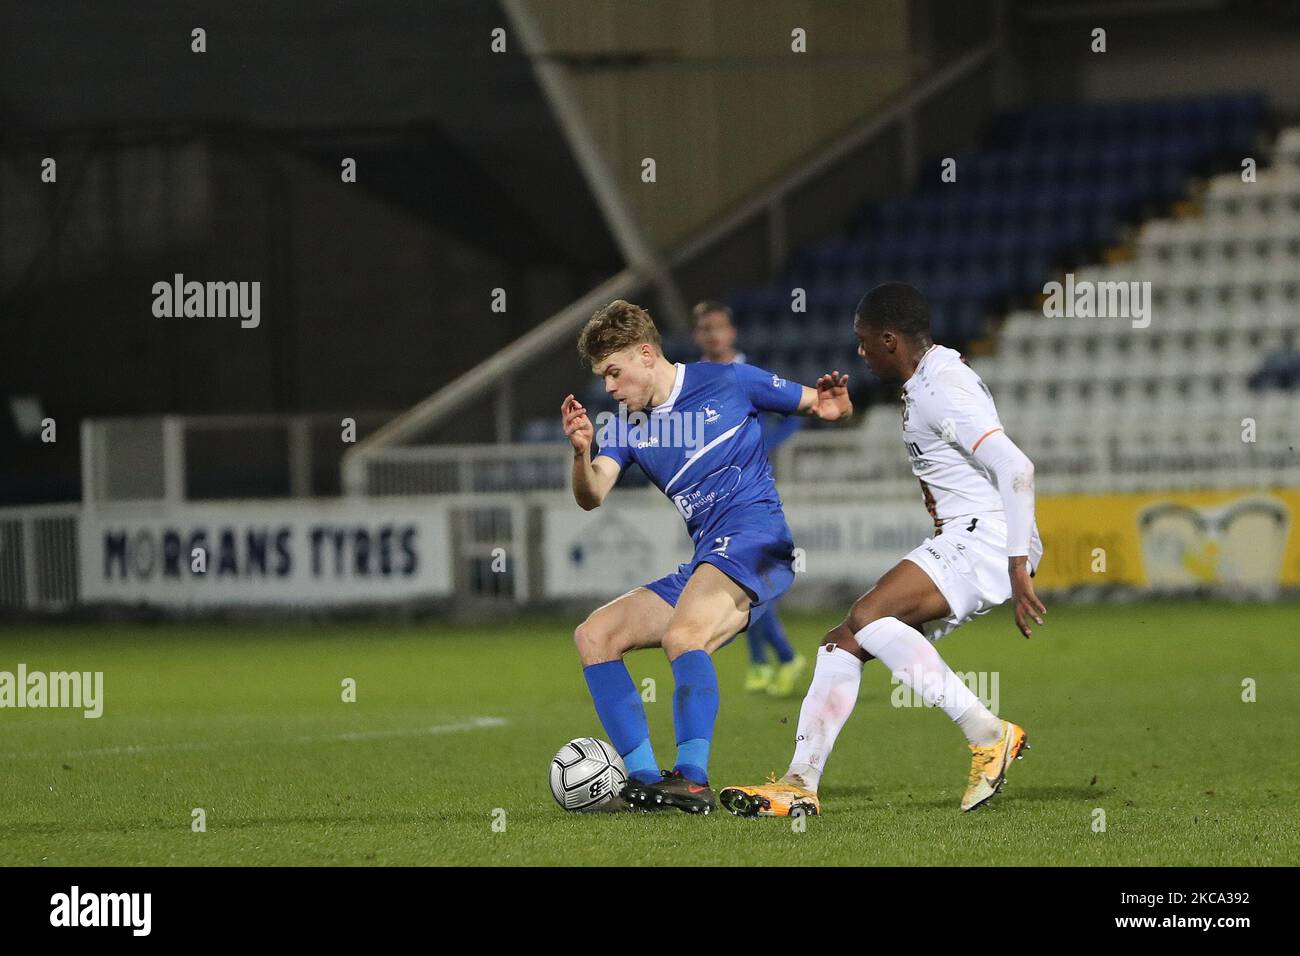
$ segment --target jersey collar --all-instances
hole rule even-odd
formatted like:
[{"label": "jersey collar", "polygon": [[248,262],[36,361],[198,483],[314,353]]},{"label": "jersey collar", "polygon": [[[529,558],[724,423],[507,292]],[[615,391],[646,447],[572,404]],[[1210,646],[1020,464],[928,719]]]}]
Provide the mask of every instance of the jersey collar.
[{"label": "jersey collar", "polygon": [[685,366],[682,362],[674,363],[676,368],[676,374],[674,384],[669,396],[662,404],[651,409],[651,414],[659,414],[671,411],[683,385],[684,379]]},{"label": "jersey collar", "polygon": [[903,390],[906,394],[921,371],[927,359],[938,347],[937,342],[932,344],[923,355],[912,375],[903,385]]}]

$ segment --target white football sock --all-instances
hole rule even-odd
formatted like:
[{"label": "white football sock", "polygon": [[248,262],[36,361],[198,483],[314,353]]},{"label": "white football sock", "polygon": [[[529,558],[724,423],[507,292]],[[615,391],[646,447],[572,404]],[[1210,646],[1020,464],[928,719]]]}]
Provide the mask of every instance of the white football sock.
[{"label": "white football sock", "polygon": [[832,648],[824,646],[818,650],[813,678],[801,708],[794,755],[786,777],[797,775],[808,789],[816,791],[822,774],[837,737],[856,704],[864,664],[855,654],[837,647]]},{"label": "white football sock", "polygon": [[1002,733],[1002,723],[951,670],[929,641],[918,631],[896,618],[889,617],[873,621],[855,634],[856,639],[867,652],[881,661],[893,676],[921,695],[926,706],[937,706],[955,722],[973,745],[986,746],[996,743]]}]

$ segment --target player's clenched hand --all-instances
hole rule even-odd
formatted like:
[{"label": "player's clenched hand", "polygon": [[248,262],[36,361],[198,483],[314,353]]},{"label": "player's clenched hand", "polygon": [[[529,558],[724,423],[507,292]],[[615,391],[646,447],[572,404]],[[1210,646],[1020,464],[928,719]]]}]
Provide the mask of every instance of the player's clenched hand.
[{"label": "player's clenched hand", "polygon": [[822,376],[816,381],[817,401],[811,412],[822,420],[831,421],[849,417],[852,413],[852,406],[848,391],[848,374],[841,375],[837,369]]},{"label": "player's clenched hand", "polygon": [[1042,616],[1046,614],[1047,610],[1035,593],[1029,571],[1026,558],[1011,558],[1010,574],[1015,620],[1018,628],[1025,638],[1029,638],[1033,632],[1028,623],[1030,619],[1040,625],[1044,624]]},{"label": "player's clenched hand", "polygon": [[590,448],[594,435],[594,429],[585,409],[571,393],[562,404],[562,416],[565,436],[569,438],[576,454],[585,454]]}]

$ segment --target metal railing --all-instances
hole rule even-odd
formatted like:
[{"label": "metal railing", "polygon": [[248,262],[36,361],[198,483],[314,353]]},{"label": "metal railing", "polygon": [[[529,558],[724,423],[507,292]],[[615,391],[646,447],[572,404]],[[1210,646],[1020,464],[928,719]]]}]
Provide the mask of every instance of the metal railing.
[{"label": "metal railing", "polygon": [[[1162,458],[1153,447],[1130,449],[1132,429],[1101,433],[1084,445],[1068,441],[1059,427],[1050,432],[1016,422],[1008,425],[1038,468],[1036,483],[1040,495],[1300,486],[1300,467],[1282,439],[1270,433],[1258,446],[1224,440],[1214,456],[1192,447],[1172,448]],[[365,460],[365,479],[369,496],[513,494],[568,490],[571,456],[567,444],[484,444],[380,449]],[[802,432],[780,446],[771,459],[783,499],[807,501],[911,501],[919,492],[890,410],[889,427],[832,429]]]},{"label": "metal railing", "polygon": [[291,413],[141,416],[82,420],[82,502],[169,501],[273,497],[306,497],[337,492],[334,487],[321,487],[322,479],[332,480],[349,441],[361,439],[366,430],[393,419],[390,411],[353,413]]},{"label": "metal railing", "polygon": [[568,486],[572,456],[566,444],[545,444],[459,445],[381,449],[364,460],[366,486],[369,494],[375,496],[517,492],[564,489]]},{"label": "metal railing", "polygon": [[[431,428],[489,389],[498,389],[498,418],[509,418],[501,412],[509,408],[510,396],[508,382],[511,375],[573,334],[595,309],[613,299],[633,296],[645,281],[631,270],[624,270],[427,398],[400,415],[345,453],[342,465],[342,483],[345,494],[366,494],[366,459],[379,450],[403,442]],[[502,440],[508,435],[508,427],[502,428],[499,421],[498,438]]]},{"label": "metal railing", "polygon": [[78,544],[78,519],[81,505],[69,504],[9,508],[0,513],[0,608],[35,610],[65,610],[79,601]]}]

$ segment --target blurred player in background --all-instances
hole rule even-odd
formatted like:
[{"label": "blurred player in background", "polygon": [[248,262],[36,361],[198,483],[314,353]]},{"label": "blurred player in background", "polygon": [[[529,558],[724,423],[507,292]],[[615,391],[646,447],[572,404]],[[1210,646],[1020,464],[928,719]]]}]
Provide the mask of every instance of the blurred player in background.
[{"label": "blurred player in background", "polygon": [[[596,610],[575,630],[575,640],[597,714],[630,777],[620,796],[629,808],[673,807],[691,813],[709,813],[715,804],[706,773],[720,696],[711,654],[766,613],[793,580],[793,543],[763,444],[757,415],[766,411],[839,420],[852,414],[846,375],[826,374],[811,389],[747,364],[671,363],[663,355],[660,335],[646,310],[619,299],[597,312],[579,334],[578,353],[623,408],[637,416],[602,426],[599,451],[592,455],[595,429],[582,404],[570,393],[562,404],[563,425],[574,451],[572,486],[575,500],[586,511],[600,506],[626,466],[635,461],[676,507],[696,548],[691,559],[671,574],[632,590]],[[673,715],[678,751],[673,771],[661,771],[653,754],[642,698],[622,659],[626,651],[661,646],[670,660],[674,679]],[[685,442],[686,427],[698,425],[700,434]]]},{"label": "blurred player in background", "polygon": [[764,786],[725,788],[719,796],[729,811],[742,816],[820,812],[816,789],[836,739],[856,704],[864,662],[878,657],[892,675],[955,721],[968,740],[973,762],[960,809],[968,811],[988,800],[1002,787],[1008,765],[1028,746],[1022,727],[995,716],[950,669],[931,643],[976,615],[1012,600],[1016,625],[1027,639],[1031,633],[1029,618],[1042,625],[1043,608],[1030,581],[1043,553],[1035,523],[1034,465],[1004,432],[990,392],[958,352],[931,342],[929,305],[919,291],[903,283],[885,283],[865,295],[855,310],[854,329],[864,361],[881,380],[903,382],[903,440],[935,527],[934,534],[886,574],[854,604],[845,620],[828,632],[818,653],[813,679],[801,709],[793,758],[785,776]]},{"label": "blurred player in background", "polygon": [[[749,648],[750,662],[744,686],[746,691],[784,697],[793,696],[807,665],[806,659],[795,652],[789,641],[774,604],[770,612],[752,624],[746,634]],[[701,353],[701,361],[724,364],[745,363],[746,357],[735,349],[737,334],[730,307],[720,302],[705,299],[694,307],[694,340]],[[777,447],[800,429],[803,420],[796,416],[769,415],[762,418],[762,436],[769,458]],[[769,646],[776,655],[777,665],[768,664],[767,651]]]}]

